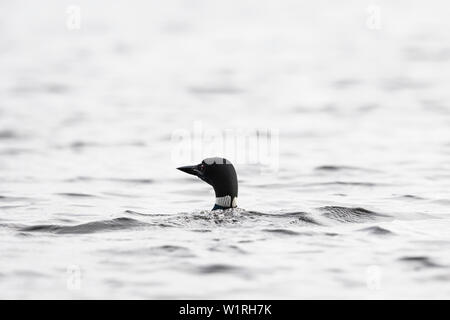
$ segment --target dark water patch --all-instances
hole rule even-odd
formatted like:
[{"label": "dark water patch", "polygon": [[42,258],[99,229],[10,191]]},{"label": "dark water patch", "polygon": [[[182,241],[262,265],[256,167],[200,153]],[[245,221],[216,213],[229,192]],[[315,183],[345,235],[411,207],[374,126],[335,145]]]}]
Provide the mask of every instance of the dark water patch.
[{"label": "dark water patch", "polygon": [[11,140],[18,139],[20,137],[15,131],[11,130],[0,130],[0,140]]},{"label": "dark water patch", "polygon": [[446,103],[445,101],[441,101],[432,99],[427,99],[425,100],[421,100],[421,104],[424,110],[427,111],[436,112],[442,114],[448,115],[450,113],[450,109]]},{"label": "dark water patch", "polygon": [[358,171],[373,172],[377,172],[377,170],[365,168],[357,167],[353,166],[337,165],[323,165],[315,168],[316,171],[327,171],[331,172],[344,171]]},{"label": "dark water patch", "polygon": [[160,135],[158,139],[159,141],[168,143],[172,141],[172,135],[170,134],[164,134]]},{"label": "dark water patch", "polygon": [[58,149],[71,149],[75,151],[82,151],[83,149],[90,148],[105,148],[128,147],[145,147],[147,143],[140,141],[135,141],[119,143],[109,143],[111,144],[102,143],[91,141],[74,141],[66,145],[54,145],[53,148]]},{"label": "dark water patch", "polygon": [[437,275],[438,276],[433,276],[433,280],[435,280],[441,282],[446,282],[450,281],[450,274],[446,273],[445,274]]},{"label": "dark water patch", "polygon": [[57,193],[57,195],[68,197],[83,198],[87,198],[96,197],[95,195],[82,193]]},{"label": "dark water patch", "polygon": [[23,201],[28,201],[33,199],[31,198],[24,197],[20,197],[6,196],[0,195],[0,201],[5,202]]},{"label": "dark water patch", "polygon": [[61,223],[74,223],[75,221],[75,220],[67,218],[58,218],[54,220]]},{"label": "dark water patch", "polygon": [[141,196],[140,195],[132,194],[128,194],[116,192],[101,192],[102,195],[112,197],[125,198],[134,199],[141,198]]},{"label": "dark water patch", "polygon": [[339,234],[337,233],[331,232],[327,232],[323,234],[327,236],[334,237],[339,236]]},{"label": "dark water patch", "polygon": [[375,220],[378,218],[387,217],[390,217],[386,215],[381,214],[362,208],[357,208],[359,207],[354,208],[335,206],[327,206],[325,207],[318,208],[322,213],[323,216],[330,219],[341,222],[347,222],[360,223]]},{"label": "dark water patch", "polygon": [[194,255],[192,254],[190,249],[186,247],[174,245],[164,245],[160,246],[149,248],[149,252],[153,254],[166,254],[175,255],[181,257],[181,256],[186,257],[193,257]]},{"label": "dark water patch", "polygon": [[300,254],[319,254],[325,252],[322,250],[299,250],[301,251],[296,251],[293,253]]},{"label": "dark water patch", "polygon": [[238,246],[236,245],[229,245],[228,248],[233,251],[241,254],[245,254],[248,252]]},{"label": "dark water patch", "polygon": [[28,205],[4,205],[0,206],[0,209],[4,210],[13,209],[28,207],[30,205],[26,204]]},{"label": "dark water patch", "polygon": [[440,199],[432,200],[433,204],[434,203],[445,205],[450,205],[450,199],[447,199],[444,198]]},{"label": "dark water patch", "polygon": [[380,105],[376,104],[365,104],[358,107],[357,110],[360,113],[368,113],[380,108]]},{"label": "dark water patch", "polygon": [[14,271],[14,275],[16,276],[28,278],[37,278],[46,277],[46,275],[40,272],[39,272],[32,270],[16,270],[18,271]]},{"label": "dark water patch", "polygon": [[351,170],[355,169],[353,167],[345,166],[326,165],[325,165],[321,166],[319,166],[315,168],[315,170],[322,171],[336,171],[347,170]]},{"label": "dark water patch", "polygon": [[396,234],[387,229],[377,226],[373,226],[365,228],[364,228],[357,231],[362,231],[366,232],[370,234],[383,236],[388,235],[392,235]]},{"label": "dark water patch", "polygon": [[117,42],[119,43],[114,44],[111,50],[119,55],[128,55],[132,53],[132,46],[129,44],[121,42]]},{"label": "dark water patch", "polygon": [[358,182],[340,181],[333,181],[329,182],[324,182],[308,183],[303,186],[328,186],[332,185],[341,186],[351,186],[366,187],[370,187],[381,186],[382,184],[375,183],[369,182]]},{"label": "dark water patch", "polygon": [[[300,221],[306,224],[321,225],[323,225],[311,217],[304,215],[299,215],[294,217],[298,220],[296,221]],[[287,217],[291,217],[293,216],[289,216]]]},{"label": "dark water patch", "polygon": [[402,195],[398,197],[401,198],[415,200],[424,200],[426,199],[418,196],[407,194],[406,195]]},{"label": "dark water patch", "polygon": [[111,255],[113,258],[102,259],[98,260],[99,263],[103,265],[105,265],[109,267],[116,267],[120,268],[124,270],[131,268],[131,263],[123,260],[124,259],[119,260],[114,258],[114,254]]},{"label": "dark water patch", "polygon": [[216,245],[218,246],[213,246],[208,248],[209,251],[214,252],[233,253],[243,254],[247,254],[247,251],[244,250],[238,246],[234,245],[226,245],[228,246]]},{"label": "dark water patch", "polygon": [[92,142],[78,141],[76,141],[69,144],[69,148],[74,149],[78,149],[90,147],[96,147],[100,146],[100,144]]},{"label": "dark water patch", "polygon": [[66,93],[70,91],[70,89],[68,86],[61,84],[54,83],[50,83],[50,84],[45,85],[44,90],[49,93],[56,94],[62,94]]},{"label": "dark water patch", "polygon": [[21,148],[14,147],[12,148],[5,148],[0,150],[0,155],[6,155],[11,156],[25,154],[35,153],[36,151],[31,149]]},{"label": "dark water patch", "polygon": [[105,178],[92,177],[80,176],[78,177],[65,180],[67,182],[82,182],[101,181],[114,182],[130,184],[149,184],[154,183],[154,179],[144,178],[117,178],[113,177]]},{"label": "dark water patch", "polygon": [[406,257],[401,257],[399,260],[406,263],[414,265],[417,268],[436,268],[443,267],[433,261],[428,257],[424,256],[404,256]]},{"label": "dark water patch", "polygon": [[137,184],[150,184],[154,183],[154,181],[153,179],[139,178],[107,178],[106,180],[108,181],[124,183]]},{"label": "dark water patch", "polygon": [[339,281],[344,287],[349,288],[357,288],[361,286],[361,282],[356,280],[353,280],[339,274],[336,274],[336,276],[334,278],[335,281]]},{"label": "dark water patch", "polygon": [[124,282],[118,280],[114,278],[107,278],[109,279],[104,279],[103,282],[104,283],[109,287],[114,287],[112,288],[118,289],[122,288],[124,286]]},{"label": "dark water patch", "polygon": [[170,228],[175,227],[175,225],[166,223],[155,223],[157,224],[153,224],[151,225],[157,226],[163,228]]},{"label": "dark water patch", "polygon": [[201,266],[197,267],[198,272],[202,274],[206,274],[225,273],[237,273],[241,272],[242,269],[236,266],[231,265],[227,264],[211,264],[209,265]]},{"label": "dark water patch", "polygon": [[110,220],[106,220],[90,222],[72,226],[58,225],[36,225],[24,227],[20,228],[19,231],[24,232],[43,232],[59,234],[80,234],[93,233],[105,231],[112,231],[121,230],[143,226],[148,224],[143,222],[133,219],[125,217],[121,217]]},{"label": "dark water patch", "polygon": [[205,229],[194,229],[190,231],[194,232],[203,233],[208,233],[212,231],[213,230]]},{"label": "dark water patch", "polygon": [[84,122],[87,118],[86,114],[85,114],[81,112],[74,112],[74,113],[64,119],[60,122],[60,125],[65,128],[66,128],[69,126],[78,125]]},{"label": "dark water patch", "polygon": [[283,235],[293,236],[300,235],[301,233],[287,229],[263,229],[262,231],[276,234]]},{"label": "dark water patch", "polygon": [[16,229],[21,227],[22,226],[17,224],[11,223],[0,223],[0,228],[12,229]]},{"label": "dark water patch", "polygon": [[16,235],[17,237],[21,237],[26,238],[33,237],[33,235],[29,233],[23,232],[18,232]]},{"label": "dark water patch", "polygon": [[233,95],[240,94],[244,92],[245,91],[241,89],[233,86],[194,86],[188,88],[188,91],[193,94],[198,95]]},{"label": "dark water patch", "polygon": [[348,89],[356,86],[361,84],[361,81],[357,79],[340,79],[333,82],[332,81],[332,86],[338,89]]},{"label": "dark water patch", "polygon": [[399,77],[397,78],[385,79],[381,84],[384,90],[390,91],[411,90],[427,89],[426,88],[430,87],[430,84],[425,82],[403,77]]}]

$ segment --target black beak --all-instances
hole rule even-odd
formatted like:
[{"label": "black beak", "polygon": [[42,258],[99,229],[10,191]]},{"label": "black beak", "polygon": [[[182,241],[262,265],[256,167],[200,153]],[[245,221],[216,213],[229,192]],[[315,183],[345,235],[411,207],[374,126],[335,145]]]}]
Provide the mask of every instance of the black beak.
[{"label": "black beak", "polygon": [[179,170],[189,174],[197,176],[201,176],[201,172],[198,169],[196,165],[192,166],[185,166],[177,168]]}]

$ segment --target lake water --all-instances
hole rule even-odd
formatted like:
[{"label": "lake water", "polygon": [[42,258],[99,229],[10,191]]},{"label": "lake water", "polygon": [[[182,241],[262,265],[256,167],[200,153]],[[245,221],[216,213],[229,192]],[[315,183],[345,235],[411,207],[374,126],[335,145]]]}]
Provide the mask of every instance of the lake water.
[{"label": "lake water", "polygon": [[[376,3],[317,1],[169,1],[78,1],[72,5],[56,1],[1,1],[0,19],[0,298],[151,298],[246,298],[250,299],[353,298],[450,298],[450,23],[446,1],[380,1]],[[235,164],[239,180],[239,210],[210,212],[215,196],[210,186],[175,169],[180,165],[196,164],[208,156],[226,156]],[[268,134],[273,144],[266,158],[245,146],[224,149],[213,136],[229,132],[233,139]],[[198,142],[188,140],[199,132]]]}]

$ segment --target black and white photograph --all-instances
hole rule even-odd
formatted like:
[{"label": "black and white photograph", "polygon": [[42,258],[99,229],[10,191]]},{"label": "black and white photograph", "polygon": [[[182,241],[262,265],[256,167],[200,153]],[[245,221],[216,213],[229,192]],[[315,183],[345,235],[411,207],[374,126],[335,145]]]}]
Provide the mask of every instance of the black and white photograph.
[{"label": "black and white photograph", "polygon": [[126,0],[109,1],[101,0],[0,0],[0,300],[174,300],[183,305],[173,313],[205,317],[236,312],[229,305],[220,310],[181,301],[262,301],[257,310],[235,304],[239,313],[274,314],[271,300],[448,300],[450,296],[450,2],[442,0],[307,1],[303,0]]}]

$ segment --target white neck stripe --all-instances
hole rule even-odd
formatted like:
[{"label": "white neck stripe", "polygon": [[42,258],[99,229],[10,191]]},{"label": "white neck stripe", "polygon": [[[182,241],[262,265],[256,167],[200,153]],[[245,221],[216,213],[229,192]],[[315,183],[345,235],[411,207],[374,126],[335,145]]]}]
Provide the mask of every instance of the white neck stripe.
[{"label": "white neck stripe", "polygon": [[223,207],[233,207],[233,208],[237,206],[237,197],[234,197],[232,201],[231,198],[231,196],[227,195],[228,196],[220,197],[216,197],[216,204]]}]

